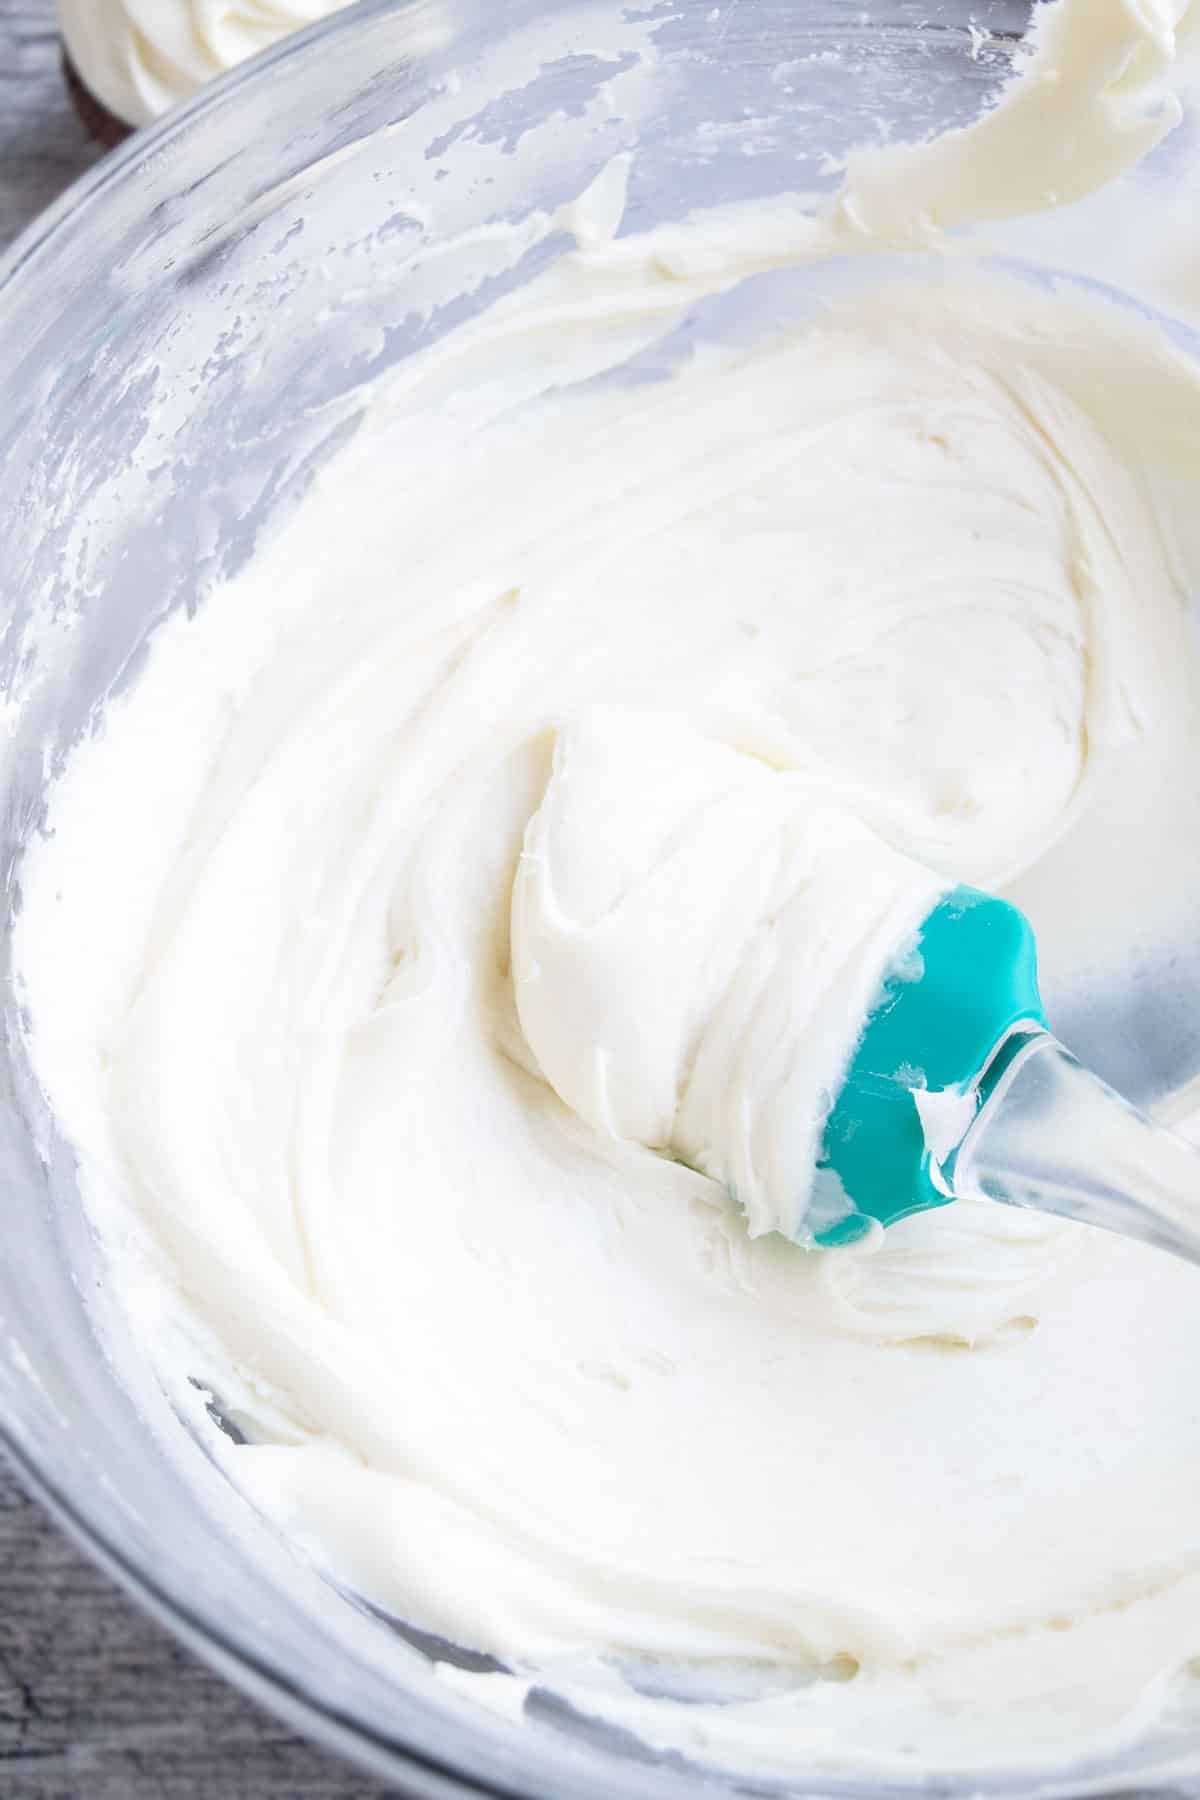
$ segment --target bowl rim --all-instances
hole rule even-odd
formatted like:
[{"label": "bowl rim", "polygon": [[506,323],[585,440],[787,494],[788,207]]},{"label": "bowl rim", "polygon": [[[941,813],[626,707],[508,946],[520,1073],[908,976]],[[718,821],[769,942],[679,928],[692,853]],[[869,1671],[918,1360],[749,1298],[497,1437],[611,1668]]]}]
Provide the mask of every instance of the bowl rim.
[{"label": "bowl rim", "polygon": [[236,91],[265,80],[271,71],[296,56],[307,56],[310,47],[326,38],[361,28],[363,17],[420,10],[427,0],[343,0],[336,10],[308,25],[302,26],[209,80],[148,124],[129,127],[127,135],[70,182],[58,196],[36,214],[0,255],[0,294],[94,196],[119,182],[133,166],[163,147],[205,113],[222,107]]}]

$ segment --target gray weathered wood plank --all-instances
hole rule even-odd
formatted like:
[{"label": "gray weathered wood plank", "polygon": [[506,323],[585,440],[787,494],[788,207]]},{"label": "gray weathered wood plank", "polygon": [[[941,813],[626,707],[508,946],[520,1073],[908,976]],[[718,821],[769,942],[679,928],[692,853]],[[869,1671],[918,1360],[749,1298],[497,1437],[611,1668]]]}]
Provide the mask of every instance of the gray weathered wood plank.
[{"label": "gray weathered wood plank", "polygon": [[[139,1611],[75,1549],[19,1486],[0,1457],[0,1797],[4,1800],[376,1800],[385,1790],[308,1745],[235,1693]],[[0,248],[100,155],[77,116],[63,82],[52,0],[0,0]]]},{"label": "gray weathered wood plank", "polygon": [[60,53],[52,0],[0,0],[0,246],[6,245],[20,228],[94,161],[99,153],[77,116],[61,78]]}]

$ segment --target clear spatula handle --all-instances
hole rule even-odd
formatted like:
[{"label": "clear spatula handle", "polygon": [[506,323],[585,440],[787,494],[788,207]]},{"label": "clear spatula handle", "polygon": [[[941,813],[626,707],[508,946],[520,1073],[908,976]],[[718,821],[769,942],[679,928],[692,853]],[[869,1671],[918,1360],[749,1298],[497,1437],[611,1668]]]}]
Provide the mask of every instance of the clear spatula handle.
[{"label": "clear spatula handle", "polygon": [[997,1063],[1002,1072],[984,1078],[982,1104],[953,1154],[943,1161],[941,1172],[956,1197],[982,1196],[1011,1205],[1059,1215],[1147,1242],[1200,1264],[1200,1153],[1178,1135],[1155,1124],[1084,1067],[1048,1032],[1034,1029],[1011,1041]]}]

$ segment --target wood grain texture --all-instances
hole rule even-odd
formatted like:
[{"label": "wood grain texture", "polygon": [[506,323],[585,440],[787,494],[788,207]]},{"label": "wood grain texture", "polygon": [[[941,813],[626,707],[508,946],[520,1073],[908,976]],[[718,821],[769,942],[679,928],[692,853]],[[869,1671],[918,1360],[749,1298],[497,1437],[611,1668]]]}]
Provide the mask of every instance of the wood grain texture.
[{"label": "wood grain texture", "polygon": [[5,247],[22,227],[99,157],[100,148],[91,141],[71,102],[61,75],[61,54],[52,0],[0,0],[0,247]]},{"label": "wood grain texture", "polygon": [[[386,1790],[314,1749],[243,1699],[142,1614],[68,1542],[36,1503],[25,1495],[0,1457],[0,1800],[379,1800]],[[0,249],[101,154],[78,117],[64,83],[52,0],[0,0]]]}]

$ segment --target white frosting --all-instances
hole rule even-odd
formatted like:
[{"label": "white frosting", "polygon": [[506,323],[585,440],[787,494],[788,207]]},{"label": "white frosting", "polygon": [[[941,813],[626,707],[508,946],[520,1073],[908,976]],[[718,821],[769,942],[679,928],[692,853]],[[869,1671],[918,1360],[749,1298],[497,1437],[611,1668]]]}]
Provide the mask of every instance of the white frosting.
[{"label": "white frosting", "polygon": [[795,1238],[834,1224],[848,1210],[841,1194],[814,1194],[814,1166],[823,1120],[885,973],[945,886],[830,800],[828,786],[699,736],[667,715],[610,707],[586,713],[559,736],[547,792],[526,833],[513,897],[512,970],[520,1024],[541,1070],[564,1101],[599,1131],[671,1152],[727,1187],[745,1211],[753,1234],[778,1229]]},{"label": "white frosting", "polygon": [[937,235],[961,224],[996,221],[1063,206],[1095,191],[1138,161],[1180,123],[1182,107],[1175,93],[1158,85],[1173,69],[1181,36],[1196,25],[1195,0],[1090,0],[1086,3],[1038,6],[1027,39],[1024,78],[1007,92],[1001,105],[968,127],[906,149],[902,157],[886,149],[862,149],[851,156],[837,210],[844,223],[877,244]]},{"label": "white frosting", "polygon": [[349,0],[209,0],[58,0],[61,28],[73,66],[91,92],[117,117],[134,126],[145,125],[208,81],[294,31],[341,9]]},{"label": "white frosting", "polygon": [[[1195,1272],[1133,1245],[978,1204],[911,1219],[859,1250],[817,1256],[747,1229],[729,1181],[760,1232],[803,1211],[815,1119],[851,1048],[884,952],[947,880],[1016,885],[1042,936],[1059,1004],[1095,982],[1076,940],[1103,936],[1105,998],[1119,1002],[1184,937],[1200,842],[1194,806],[1200,687],[1184,615],[1191,539],[1179,504],[1200,464],[1200,374],[1147,324],[1016,281],[933,268],[844,286],[837,304],[763,335],[702,299],[781,256],[846,241],[853,169],[838,213],[791,236],[754,209],[611,245],[585,202],[576,253],[413,364],[271,542],[195,616],[165,626],[137,683],[75,755],[25,869],[17,945],[38,1063],[100,1218],[140,1220],[176,1316],[196,1320],[195,1362],[253,1440],[230,1454],[242,1486],[341,1579],[427,1628],[493,1652],[656,1743],[744,1770],[982,1765],[1099,1751],[1139,1729],[1200,1644],[1200,1418],[1189,1403],[1200,1352]],[[1095,6],[1096,38],[1071,36],[1086,8],[1051,15],[1031,72],[1070,44],[1079,145],[1094,125],[1097,180],[1144,142],[1108,89],[1119,34],[1126,82],[1167,13]],[[622,1678],[649,1661],[659,1690],[683,1677],[728,1704],[673,1704]],[[1154,900],[1132,941],[1126,895],[1132,866],[1154,870]]]}]

